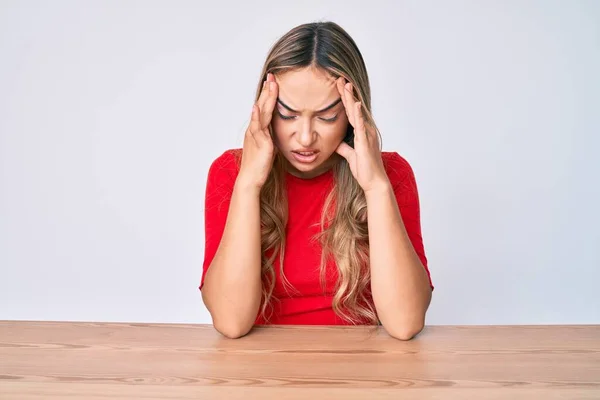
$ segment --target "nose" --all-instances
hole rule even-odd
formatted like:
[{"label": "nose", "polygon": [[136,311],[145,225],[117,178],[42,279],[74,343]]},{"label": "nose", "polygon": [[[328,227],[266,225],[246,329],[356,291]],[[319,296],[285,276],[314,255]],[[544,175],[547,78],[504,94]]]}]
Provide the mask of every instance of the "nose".
[{"label": "nose", "polygon": [[301,127],[298,133],[298,137],[297,139],[299,144],[304,147],[309,147],[313,144],[315,136],[312,127],[311,118],[303,122]]}]

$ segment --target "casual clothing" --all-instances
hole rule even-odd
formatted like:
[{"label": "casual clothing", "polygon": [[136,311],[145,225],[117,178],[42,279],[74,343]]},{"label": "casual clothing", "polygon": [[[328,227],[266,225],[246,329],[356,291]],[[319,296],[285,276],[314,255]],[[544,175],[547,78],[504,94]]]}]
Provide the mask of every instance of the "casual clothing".
[{"label": "casual clothing", "polygon": [[[278,300],[273,302],[273,313],[268,322],[274,324],[323,325],[342,325],[347,323],[335,314],[332,308],[332,300],[337,279],[337,269],[333,260],[326,264],[327,281],[325,291],[321,287],[319,270],[321,253],[320,243],[310,240],[320,229],[320,220],[326,197],[333,187],[333,171],[330,170],[312,179],[303,179],[286,172],[286,183],[288,196],[289,218],[286,228],[287,239],[285,248],[284,269],[285,276],[294,288],[287,291],[280,277],[279,254],[274,263],[276,279],[274,295]],[[206,191],[205,212],[205,253],[200,288],[201,290],[206,272],[218,248],[224,229],[233,188],[239,170],[234,156],[242,149],[233,149],[226,151],[211,163],[208,175]],[[387,174],[393,188],[405,226],[415,251],[429,274],[421,233],[419,200],[415,178],[410,164],[396,152],[383,152],[382,157]],[[257,324],[265,323],[260,316],[256,320]]]}]

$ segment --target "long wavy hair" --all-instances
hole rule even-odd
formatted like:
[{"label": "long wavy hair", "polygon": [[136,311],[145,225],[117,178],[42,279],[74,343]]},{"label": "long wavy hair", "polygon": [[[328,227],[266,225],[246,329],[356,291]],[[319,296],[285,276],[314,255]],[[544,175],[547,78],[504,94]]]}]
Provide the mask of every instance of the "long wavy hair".
[{"label": "long wavy hair", "polygon": [[[377,324],[378,320],[371,297],[369,259],[369,243],[367,223],[367,206],[364,192],[353,176],[346,160],[342,160],[333,167],[334,185],[327,197],[320,221],[320,232],[311,239],[320,242],[322,249],[320,268],[321,286],[325,289],[326,263],[332,256],[339,271],[332,304],[334,312],[344,320],[352,324]],[[343,77],[353,84],[354,95],[361,103],[366,126],[370,127],[380,136],[371,113],[370,85],[364,60],[356,44],[349,34],[337,24],[332,22],[315,22],[297,26],[281,37],[270,49],[256,90],[255,103],[259,98],[263,83],[269,72],[275,75],[308,67],[318,68],[328,72],[334,78]],[[274,261],[279,255],[280,277],[286,289],[291,287],[283,272],[286,237],[286,226],[288,219],[288,205],[285,187],[285,167],[284,156],[278,152],[275,157],[272,169],[260,193],[261,249],[261,257],[263,288],[262,292],[261,315],[268,322],[269,316],[267,312],[275,299],[273,294],[275,283]],[[354,140],[354,128],[349,123],[345,139],[352,147]],[[241,153],[237,161],[241,163]]]}]

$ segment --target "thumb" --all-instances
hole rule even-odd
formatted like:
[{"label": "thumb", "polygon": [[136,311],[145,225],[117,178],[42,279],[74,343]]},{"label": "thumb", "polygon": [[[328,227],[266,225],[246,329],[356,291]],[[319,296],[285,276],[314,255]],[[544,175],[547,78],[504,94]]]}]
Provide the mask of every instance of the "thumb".
[{"label": "thumb", "polygon": [[345,142],[343,140],[337,148],[336,147],[336,152],[346,159],[346,160],[350,161],[350,158],[353,157],[355,150],[349,145]]}]

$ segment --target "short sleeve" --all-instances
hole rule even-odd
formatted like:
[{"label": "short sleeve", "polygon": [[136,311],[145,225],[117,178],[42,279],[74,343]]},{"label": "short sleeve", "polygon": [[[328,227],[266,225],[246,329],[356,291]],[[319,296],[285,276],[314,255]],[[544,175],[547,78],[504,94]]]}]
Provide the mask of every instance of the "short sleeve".
[{"label": "short sleeve", "polygon": [[421,262],[426,270],[431,288],[434,288],[432,282],[424,247],[421,229],[420,212],[420,205],[416,179],[412,168],[406,160],[396,152],[389,152],[383,157],[385,168],[393,188],[402,219],[413,247]]},{"label": "short sleeve", "polygon": [[211,163],[208,173],[205,194],[204,214],[205,240],[203,267],[199,289],[202,289],[206,273],[215,255],[221,240],[223,234],[235,182],[239,169],[237,165],[236,154],[236,150],[227,150],[220,156]]}]

